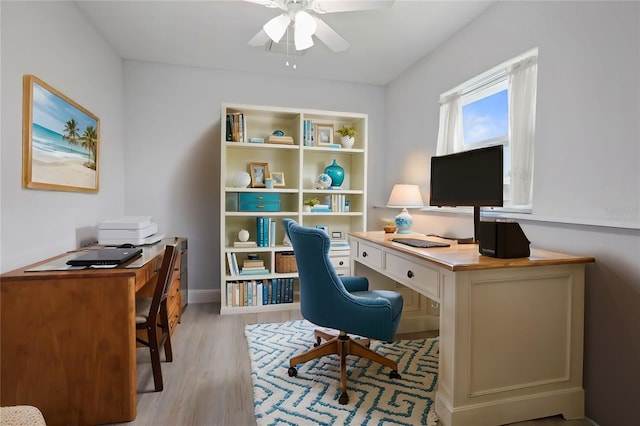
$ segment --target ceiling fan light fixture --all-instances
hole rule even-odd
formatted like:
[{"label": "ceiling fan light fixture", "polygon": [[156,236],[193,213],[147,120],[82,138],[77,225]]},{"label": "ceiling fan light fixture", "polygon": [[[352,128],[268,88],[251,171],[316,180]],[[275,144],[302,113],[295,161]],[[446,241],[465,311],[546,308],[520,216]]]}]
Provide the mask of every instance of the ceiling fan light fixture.
[{"label": "ceiling fan light fixture", "polygon": [[312,15],[307,12],[303,10],[298,10],[295,15],[295,30],[296,34],[300,33],[305,36],[312,36],[315,32],[317,28],[316,22]]},{"label": "ceiling fan light fixture", "polygon": [[294,39],[295,45],[296,50],[304,50],[309,48],[313,46],[313,41],[311,35],[301,34],[300,32],[296,31],[294,35]]},{"label": "ceiling fan light fixture", "polygon": [[285,14],[281,14],[267,22],[263,27],[264,31],[268,35],[270,39],[277,43],[278,43],[285,33],[291,21],[289,17]]}]

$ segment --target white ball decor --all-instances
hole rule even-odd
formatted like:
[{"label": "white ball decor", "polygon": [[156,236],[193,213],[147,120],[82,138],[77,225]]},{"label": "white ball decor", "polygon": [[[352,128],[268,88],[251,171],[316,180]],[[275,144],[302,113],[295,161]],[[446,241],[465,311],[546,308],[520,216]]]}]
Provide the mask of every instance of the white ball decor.
[{"label": "white ball decor", "polygon": [[315,185],[316,189],[326,189],[330,187],[332,183],[332,181],[331,177],[327,174],[323,173],[318,176],[316,180]]},{"label": "white ball decor", "polygon": [[242,242],[245,242],[249,240],[250,235],[248,231],[244,229],[243,229],[239,231],[238,236],[238,240]]},{"label": "white ball decor", "polygon": [[251,176],[246,172],[242,171],[235,173],[234,179],[234,183],[235,187],[240,188],[244,188],[248,187],[251,182]]}]

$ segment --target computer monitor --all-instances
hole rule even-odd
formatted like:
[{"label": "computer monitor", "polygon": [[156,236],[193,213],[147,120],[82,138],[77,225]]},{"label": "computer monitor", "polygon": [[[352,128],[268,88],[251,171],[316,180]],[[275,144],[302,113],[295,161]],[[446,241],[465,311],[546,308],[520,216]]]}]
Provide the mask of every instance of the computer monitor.
[{"label": "computer monitor", "polygon": [[430,205],[440,207],[444,206],[455,207],[461,206],[474,207],[474,240],[478,241],[478,230],[481,207],[503,206],[503,145],[497,145],[441,156],[431,157]]}]

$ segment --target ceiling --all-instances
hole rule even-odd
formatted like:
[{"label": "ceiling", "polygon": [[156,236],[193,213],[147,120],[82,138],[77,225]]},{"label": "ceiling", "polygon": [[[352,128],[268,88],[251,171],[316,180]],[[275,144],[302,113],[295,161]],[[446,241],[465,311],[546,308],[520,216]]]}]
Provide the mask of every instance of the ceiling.
[{"label": "ceiling", "polygon": [[[183,0],[163,1],[113,1],[77,0],[76,4],[112,48],[124,59],[220,69],[288,75],[381,85],[385,85],[447,39],[490,6],[495,1],[460,1],[396,0],[391,7],[370,10],[324,14],[320,17],[351,44],[345,52],[334,53],[314,37],[315,45],[300,56],[269,52],[263,47],[250,47],[247,43],[268,20],[278,15],[280,11],[242,0],[224,1],[187,1]],[[297,68],[284,65],[287,60]]]}]

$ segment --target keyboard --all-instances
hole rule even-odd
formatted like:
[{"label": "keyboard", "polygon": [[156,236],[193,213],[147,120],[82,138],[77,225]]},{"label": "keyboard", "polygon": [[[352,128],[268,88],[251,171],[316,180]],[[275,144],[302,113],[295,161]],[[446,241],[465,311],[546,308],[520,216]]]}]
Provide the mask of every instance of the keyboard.
[{"label": "keyboard", "polygon": [[442,242],[438,242],[425,240],[413,238],[395,238],[391,240],[391,241],[407,245],[414,247],[422,248],[445,247],[449,247],[450,244]]}]

